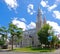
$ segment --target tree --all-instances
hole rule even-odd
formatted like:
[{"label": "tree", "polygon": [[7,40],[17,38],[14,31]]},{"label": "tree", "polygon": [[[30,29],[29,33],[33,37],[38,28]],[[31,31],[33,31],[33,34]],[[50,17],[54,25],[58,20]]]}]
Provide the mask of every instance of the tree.
[{"label": "tree", "polygon": [[13,50],[13,46],[14,36],[18,36],[16,37],[21,38],[22,28],[19,28],[15,25],[11,23],[9,25],[9,29],[8,29],[10,34],[11,34],[12,43],[11,41],[12,46],[12,50]]},{"label": "tree", "polygon": [[49,44],[48,40],[48,36],[52,35],[52,37],[54,32],[53,31],[49,33],[48,31],[53,29],[52,28],[49,24],[44,24],[42,28],[41,27],[40,31],[38,31],[37,35],[38,33],[38,38],[41,44],[45,44],[45,45]]},{"label": "tree", "polygon": [[1,27],[0,28],[0,36],[1,34],[0,41],[0,46],[2,43],[2,45],[6,44],[7,36],[7,34],[8,30],[3,26]]},{"label": "tree", "polygon": [[58,44],[59,38],[58,40],[57,36],[54,35],[52,38],[52,44],[51,42],[52,46],[53,47],[55,48],[55,45]]}]

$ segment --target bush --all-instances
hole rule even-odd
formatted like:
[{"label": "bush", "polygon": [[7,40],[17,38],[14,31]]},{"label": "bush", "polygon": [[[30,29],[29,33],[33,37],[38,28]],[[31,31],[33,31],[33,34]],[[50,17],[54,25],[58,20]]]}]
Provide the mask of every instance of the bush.
[{"label": "bush", "polygon": [[5,44],[5,42],[0,40],[0,46],[1,46]]}]

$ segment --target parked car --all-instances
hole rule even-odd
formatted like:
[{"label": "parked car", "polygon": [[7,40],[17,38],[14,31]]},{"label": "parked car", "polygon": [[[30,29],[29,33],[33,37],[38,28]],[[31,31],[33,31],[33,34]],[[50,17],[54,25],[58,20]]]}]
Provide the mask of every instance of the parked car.
[{"label": "parked car", "polygon": [[8,45],[4,45],[3,44],[2,49],[7,49],[8,47]]}]

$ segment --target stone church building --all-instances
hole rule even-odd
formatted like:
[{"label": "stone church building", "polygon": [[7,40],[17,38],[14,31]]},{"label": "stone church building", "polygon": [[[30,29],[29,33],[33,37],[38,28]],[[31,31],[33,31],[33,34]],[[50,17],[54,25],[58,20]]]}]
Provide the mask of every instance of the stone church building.
[{"label": "stone church building", "polygon": [[46,21],[45,16],[43,19],[42,17],[42,13],[39,7],[38,9],[37,15],[36,19],[37,17],[36,24],[36,28],[24,31],[22,35],[23,36],[21,41],[19,45],[21,46],[19,47],[25,47],[34,46],[38,46],[40,44],[38,38],[37,33],[41,28],[43,25],[44,23],[45,25]]}]

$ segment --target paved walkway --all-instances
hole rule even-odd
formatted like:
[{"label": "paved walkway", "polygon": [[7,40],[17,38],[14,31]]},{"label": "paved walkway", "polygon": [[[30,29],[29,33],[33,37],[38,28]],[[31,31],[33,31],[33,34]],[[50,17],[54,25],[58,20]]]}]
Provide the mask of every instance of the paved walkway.
[{"label": "paved walkway", "polygon": [[5,50],[1,50],[0,53],[1,54],[60,54],[60,49],[55,50],[57,51],[51,52],[44,52],[32,53],[28,53],[18,52],[14,52]]}]

